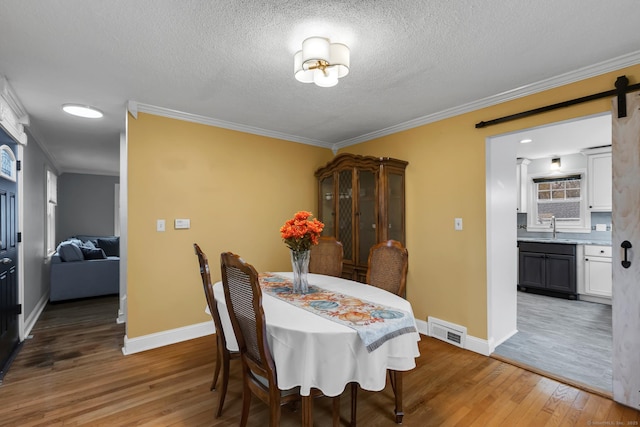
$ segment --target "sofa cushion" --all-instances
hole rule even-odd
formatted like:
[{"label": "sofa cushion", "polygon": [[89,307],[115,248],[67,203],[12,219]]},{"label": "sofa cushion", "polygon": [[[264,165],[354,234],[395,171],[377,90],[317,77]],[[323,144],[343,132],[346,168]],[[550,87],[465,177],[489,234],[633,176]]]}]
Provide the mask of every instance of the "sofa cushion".
[{"label": "sofa cushion", "polygon": [[90,248],[86,246],[83,246],[80,248],[85,260],[100,259],[106,259],[107,257],[103,249],[94,247]]},{"label": "sofa cushion", "polygon": [[81,250],[77,245],[73,243],[68,241],[64,241],[57,246],[57,251],[62,261],[67,262],[81,261],[85,259]]},{"label": "sofa cushion", "polygon": [[106,237],[102,238],[97,238],[97,246],[102,249],[107,256],[119,256],[119,237]]}]

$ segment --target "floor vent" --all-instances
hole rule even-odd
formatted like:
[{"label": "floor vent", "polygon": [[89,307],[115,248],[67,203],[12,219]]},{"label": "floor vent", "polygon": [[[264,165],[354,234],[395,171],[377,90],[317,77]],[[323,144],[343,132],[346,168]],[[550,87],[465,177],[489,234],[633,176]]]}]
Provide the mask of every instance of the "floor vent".
[{"label": "floor vent", "polygon": [[465,348],[465,344],[467,332],[466,327],[450,323],[443,320],[428,316],[429,334],[430,336],[452,344],[461,348]]}]

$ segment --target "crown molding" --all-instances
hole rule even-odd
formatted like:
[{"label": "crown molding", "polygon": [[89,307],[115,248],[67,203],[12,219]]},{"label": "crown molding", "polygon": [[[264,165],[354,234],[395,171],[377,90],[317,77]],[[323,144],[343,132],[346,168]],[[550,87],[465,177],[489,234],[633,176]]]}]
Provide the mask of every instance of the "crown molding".
[{"label": "crown molding", "polygon": [[447,109],[369,133],[334,143],[307,138],[208,117],[132,101],[127,101],[127,108],[132,117],[137,119],[138,111],[160,116],[232,130],[330,149],[335,153],[342,148],[393,134],[477,110],[524,97],[548,90],[635,65],[640,64],[640,50],[628,54],[576,70],[507,91],[465,104]]},{"label": "crown molding", "polygon": [[2,97],[5,101],[9,107],[16,116],[18,123],[25,126],[29,126],[30,122],[29,117],[26,110],[15,93],[5,76],[0,75],[0,92]]},{"label": "crown molding", "polygon": [[199,115],[188,113],[170,109],[132,101],[128,101],[127,106],[129,112],[133,117],[137,119],[138,112],[142,112],[175,119],[201,124],[267,137],[294,142],[325,148],[331,148],[331,144],[326,142],[265,129],[221,120]]},{"label": "crown molding", "polygon": [[337,149],[346,147],[403,131],[438,121],[474,111],[548,90],[635,65],[640,64],[640,50],[632,53],[557,76],[543,80],[469,103],[415,119],[333,144],[332,149]]}]

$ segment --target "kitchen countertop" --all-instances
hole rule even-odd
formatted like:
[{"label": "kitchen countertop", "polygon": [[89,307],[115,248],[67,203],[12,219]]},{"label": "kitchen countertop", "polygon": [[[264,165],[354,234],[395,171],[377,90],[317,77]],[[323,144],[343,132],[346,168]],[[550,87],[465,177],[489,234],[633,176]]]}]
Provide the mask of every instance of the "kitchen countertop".
[{"label": "kitchen countertop", "polygon": [[556,238],[557,239],[549,238],[523,237],[518,237],[517,240],[524,242],[554,243],[563,244],[589,245],[611,246],[612,245],[611,241],[600,240],[578,239]]}]

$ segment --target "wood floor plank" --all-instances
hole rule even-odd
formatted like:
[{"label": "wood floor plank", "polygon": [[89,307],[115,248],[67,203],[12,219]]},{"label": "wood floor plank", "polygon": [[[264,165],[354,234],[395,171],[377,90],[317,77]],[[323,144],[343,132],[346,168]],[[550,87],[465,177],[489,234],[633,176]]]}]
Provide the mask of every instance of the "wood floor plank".
[{"label": "wood floor plank", "polygon": [[[190,426],[216,427],[237,426],[241,410],[241,369],[239,363],[231,363],[230,380],[222,417],[216,419],[214,415],[218,394],[209,390],[215,359],[215,338],[210,336],[123,357],[121,350],[125,327],[115,323],[119,299],[107,297],[48,306],[32,331],[33,338],[26,341],[0,387],[0,426],[32,427],[71,426]],[[587,422],[620,422],[626,425],[638,425],[640,414],[636,410],[492,358],[486,357],[425,336],[419,344],[421,355],[416,361],[417,367],[404,375],[404,426],[493,426],[516,425],[580,426]],[[388,383],[383,391],[359,391],[357,422],[362,427],[395,426],[393,393]],[[332,399],[320,398],[314,402],[314,425],[331,426]],[[248,426],[262,427],[268,418],[268,406],[253,398]],[[300,426],[301,417],[299,408],[282,407],[282,427]],[[340,401],[342,425],[348,425],[350,410],[349,392]]]}]

